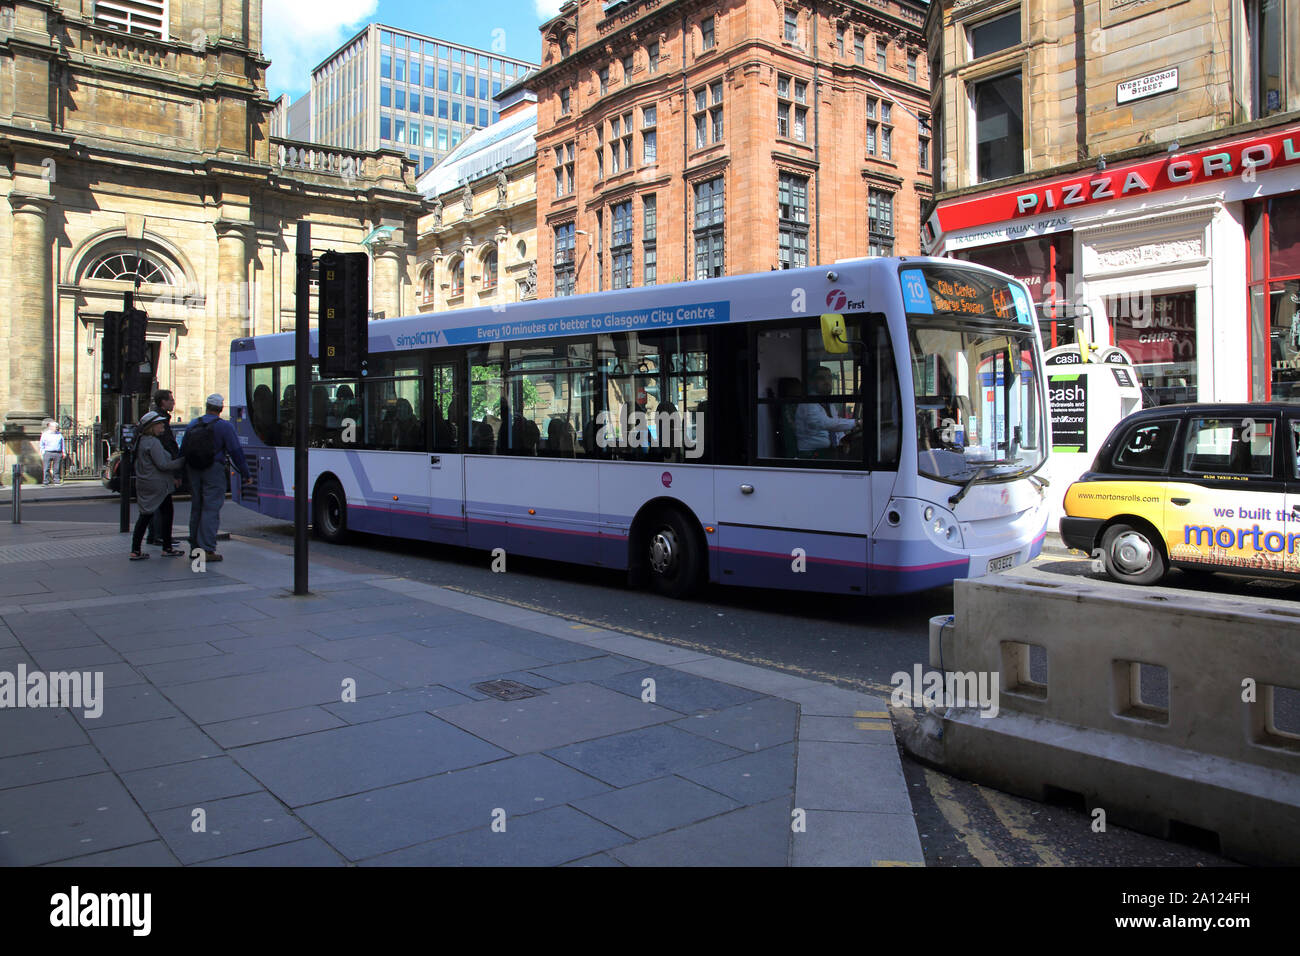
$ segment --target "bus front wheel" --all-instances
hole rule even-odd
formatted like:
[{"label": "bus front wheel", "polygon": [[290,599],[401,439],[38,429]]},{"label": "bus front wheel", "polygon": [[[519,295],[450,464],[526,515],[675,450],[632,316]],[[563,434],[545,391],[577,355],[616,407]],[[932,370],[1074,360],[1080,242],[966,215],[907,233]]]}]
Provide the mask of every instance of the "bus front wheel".
[{"label": "bus front wheel", "polygon": [[696,535],[689,522],[679,511],[668,509],[656,515],[649,524],[645,542],[644,557],[652,588],[659,593],[672,598],[687,598],[698,588],[703,567],[701,554]]},{"label": "bus front wheel", "polygon": [[313,499],[314,512],[313,525],[316,535],[323,540],[332,543],[342,543],[346,537],[346,497],[342,486],[335,480],[328,480],[319,486]]}]

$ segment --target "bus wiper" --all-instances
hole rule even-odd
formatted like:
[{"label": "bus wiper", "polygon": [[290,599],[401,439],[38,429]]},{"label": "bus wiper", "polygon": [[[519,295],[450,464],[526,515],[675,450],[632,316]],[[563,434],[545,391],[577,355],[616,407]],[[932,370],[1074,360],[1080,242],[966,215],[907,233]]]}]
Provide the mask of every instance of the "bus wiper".
[{"label": "bus wiper", "polygon": [[994,466],[994,464],[978,466],[972,476],[965,482],[960,490],[949,498],[949,506],[955,508],[966,495],[973,485],[989,470]]}]

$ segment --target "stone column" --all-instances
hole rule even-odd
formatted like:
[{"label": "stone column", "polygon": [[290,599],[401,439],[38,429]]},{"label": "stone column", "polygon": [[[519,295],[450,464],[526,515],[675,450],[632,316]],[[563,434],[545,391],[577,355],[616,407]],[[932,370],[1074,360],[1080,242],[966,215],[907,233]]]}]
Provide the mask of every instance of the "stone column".
[{"label": "stone column", "polygon": [[47,218],[52,201],[49,197],[15,193],[8,196],[13,216],[12,248],[10,265],[13,294],[11,306],[11,334],[9,342],[9,391],[4,428],[4,438],[13,454],[19,457],[28,473],[34,477],[40,472],[40,460],[35,448],[45,420],[53,416],[54,373],[54,332]]},{"label": "stone column", "polygon": [[229,403],[229,367],[230,345],[233,340],[250,334],[250,295],[247,283],[248,269],[248,250],[247,239],[252,224],[246,221],[222,219],[214,223],[218,239],[218,268],[216,352],[206,357],[212,365],[204,380],[213,383],[211,389],[224,395]]},{"label": "stone column", "polygon": [[372,311],[383,312],[387,319],[395,318],[403,314],[402,309],[400,280],[406,251],[404,245],[399,245],[390,241],[380,240],[371,245],[374,266],[373,270]]}]

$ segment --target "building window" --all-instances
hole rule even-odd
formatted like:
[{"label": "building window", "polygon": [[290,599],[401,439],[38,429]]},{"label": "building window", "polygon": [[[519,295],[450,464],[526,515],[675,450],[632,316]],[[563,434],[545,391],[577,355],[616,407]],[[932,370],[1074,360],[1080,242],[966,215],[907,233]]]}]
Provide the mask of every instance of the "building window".
[{"label": "building window", "polygon": [[797,45],[798,41],[798,15],[797,10],[787,6],[784,11],[784,40],[788,43]]},{"label": "building window", "polygon": [[[401,88],[397,88],[394,92],[394,107],[399,110],[406,110],[406,91]],[[381,106],[383,104],[381,99]]]},{"label": "building window", "polygon": [[893,209],[893,198],[892,194],[871,188],[869,192],[869,256],[892,256],[894,244]]},{"label": "building window", "polygon": [[892,160],[892,104],[887,101],[881,101],[880,154],[882,158],[888,160]]},{"label": "building window", "polygon": [[596,291],[603,291],[603,254],[604,250],[603,241],[603,213],[598,209],[595,215],[595,240],[596,256],[595,260],[596,270]]},{"label": "building window", "polygon": [[876,69],[880,72],[887,72],[887,60],[888,42],[884,40],[877,40],[876,49]]},{"label": "building window", "polygon": [[647,49],[648,71],[651,75],[657,73],[660,51],[658,41],[654,41],[648,45]]},{"label": "building window", "polygon": [[627,85],[631,82],[631,78],[633,71],[633,56],[629,54],[621,58],[622,78],[623,85]]},{"label": "building window", "polygon": [[562,115],[567,115],[570,111],[571,91],[568,87],[560,90],[560,111]]},{"label": "building window", "polygon": [[784,75],[778,74],[778,124],[777,133],[779,137],[791,138],[803,142],[807,137],[806,128],[807,109],[806,105],[807,99],[807,82]]},{"label": "building window", "polygon": [[931,147],[931,134],[930,115],[922,113],[919,117],[918,124],[918,168],[923,171],[929,171],[929,155]]},{"label": "building window", "polygon": [[918,80],[918,73],[917,54],[913,52],[907,53],[908,75],[909,82],[916,83]]},{"label": "building window", "polygon": [[632,120],[633,114],[629,112],[621,117],[613,117],[610,121],[610,143],[609,147],[611,176],[621,171],[632,168],[632,143],[633,131]]},{"label": "building window", "polygon": [[600,94],[605,95],[608,91],[609,73],[609,69],[607,66],[601,68],[599,72],[599,86]]},{"label": "building window", "polygon": [[554,262],[555,296],[574,295],[574,270],[575,224],[570,222],[554,228],[555,245]]},{"label": "building window", "polygon": [[1262,118],[1283,110],[1283,73],[1282,46],[1287,29],[1283,22],[1283,6],[1280,0],[1246,0],[1245,11],[1246,38],[1245,53],[1248,61],[1244,72],[1249,76],[1251,96],[1252,118]]},{"label": "building window", "polygon": [[973,111],[976,173],[978,183],[1020,174],[1024,171],[1023,156],[1022,74],[1017,72],[974,84],[973,93]]},{"label": "building window", "polygon": [[702,88],[696,91],[696,115],[695,119],[697,147],[702,147],[710,142],[717,143],[722,141],[724,132],[723,119],[723,82],[719,80],[706,88]]},{"label": "building window", "polygon": [[597,143],[595,153],[597,168],[596,180],[600,180],[604,178],[604,167],[603,126],[597,123],[596,130]]},{"label": "building window", "polygon": [[555,146],[555,174],[556,196],[559,197],[571,194],[574,190],[574,164],[575,142]]},{"label": "building window", "polygon": [[701,279],[724,275],[725,264],[724,253],[724,230],[725,226],[723,176],[694,185],[695,210],[694,229],[695,251],[695,279]]},{"label": "building window", "polygon": [[110,253],[97,261],[86,273],[87,278],[165,285],[175,284],[168,268],[151,256],[132,253]]},{"label": "building window", "polygon": [[842,24],[837,27],[836,43],[837,49],[837,54],[842,57],[845,55],[845,39],[846,29]]},{"label": "building window", "polygon": [[611,240],[612,279],[611,286],[614,290],[632,286],[632,256],[633,222],[632,200],[612,206],[613,220],[613,230]]},{"label": "building window", "polygon": [[864,34],[855,31],[854,38],[854,59],[856,64],[861,65],[865,65],[865,39]]},{"label": "building window", "polygon": [[390,107],[392,104],[392,89],[387,85],[381,85],[380,92],[380,107]]},{"label": "building window", "polygon": [[976,59],[1016,46],[1021,42],[1021,17],[1019,9],[1009,14],[971,26],[968,30],[971,58]]},{"label": "building window", "polygon": [[657,109],[654,105],[642,108],[643,120],[643,131],[642,135],[643,149],[643,164],[653,164],[657,162]]},{"label": "building window", "polygon": [[392,55],[385,53],[380,56],[380,74],[381,78],[391,78],[392,72]]},{"label": "building window", "polygon": [[657,277],[657,203],[656,196],[652,194],[643,196],[643,285],[656,285]]},{"label": "building window", "polygon": [[459,257],[451,268],[451,285],[450,296],[455,297],[463,295],[464,291],[464,257]]},{"label": "building window", "polygon": [[[1250,380],[1250,400],[1300,402],[1300,194],[1293,193],[1247,202],[1246,207],[1246,232],[1249,244]],[[1300,443],[1300,425],[1294,436]]]},{"label": "building window", "polygon": [[808,263],[808,178],[782,172],[779,178],[778,200],[779,212],[779,263],[781,269],[806,267]]},{"label": "building window", "polygon": [[713,48],[715,44],[715,17],[711,16],[701,21],[702,50],[708,50]]},{"label": "building window", "polygon": [[483,258],[482,290],[495,289],[498,283],[498,254],[494,245]]}]

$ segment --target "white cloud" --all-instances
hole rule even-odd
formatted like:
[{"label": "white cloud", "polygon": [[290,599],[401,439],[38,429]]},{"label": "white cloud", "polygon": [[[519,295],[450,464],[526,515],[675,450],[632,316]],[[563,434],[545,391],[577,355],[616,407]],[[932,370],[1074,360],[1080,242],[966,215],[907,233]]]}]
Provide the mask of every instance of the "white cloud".
[{"label": "white cloud", "polygon": [[534,5],[539,18],[544,21],[549,20],[557,16],[563,0],[534,0]]},{"label": "white cloud", "polygon": [[271,61],[267,80],[268,90],[273,98],[285,91],[295,99],[310,87],[310,70],[336,49],[376,13],[378,0],[265,0],[263,7],[263,52]]}]

